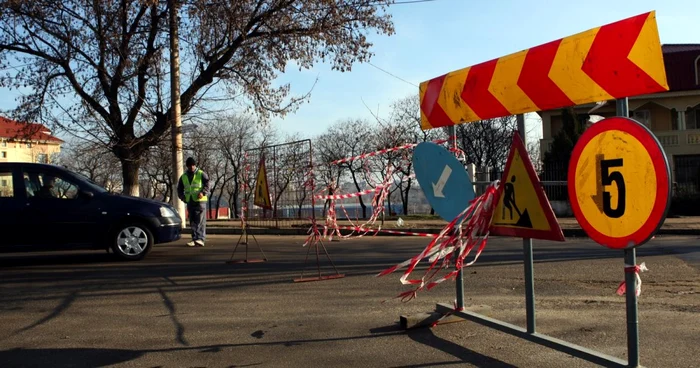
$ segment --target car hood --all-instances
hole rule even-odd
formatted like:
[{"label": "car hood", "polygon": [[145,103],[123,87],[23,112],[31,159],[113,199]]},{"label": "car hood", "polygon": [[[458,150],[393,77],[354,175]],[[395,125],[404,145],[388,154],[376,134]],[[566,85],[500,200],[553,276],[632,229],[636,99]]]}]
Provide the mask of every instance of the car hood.
[{"label": "car hood", "polygon": [[161,206],[167,206],[167,204],[159,201],[144,198],[118,194],[105,194],[105,200],[109,202],[112,205],[124,210],[143,213],[153,216],[157,214]]}]

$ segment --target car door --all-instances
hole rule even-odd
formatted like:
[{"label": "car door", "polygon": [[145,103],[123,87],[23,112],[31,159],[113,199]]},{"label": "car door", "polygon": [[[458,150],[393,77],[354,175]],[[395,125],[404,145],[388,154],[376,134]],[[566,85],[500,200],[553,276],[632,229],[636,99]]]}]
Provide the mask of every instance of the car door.
[{"label": "car door", "polygon": [[25,211],[29,220],[39,232],[37,242],[44,246],[75,246],[93,243],[96,238],[96,226],[98,217],[98,209],[96,204],[91,198],[81,194],[81,189],[78,183],[70,176],[57,170],[47,168],[39,169],[29,168],[23,170],[22,177],[28,188]]},{"label": "car door", "polygon": [[10,166],[0,167],[0,235],[0,246],[7,246],[20,245],[20,243],[27,243],[27,234],[24,233],[19,226],[18,220],[21,216],[23,210],[24,200],[21,190],[21,183],[19,180],[17,170]]}]

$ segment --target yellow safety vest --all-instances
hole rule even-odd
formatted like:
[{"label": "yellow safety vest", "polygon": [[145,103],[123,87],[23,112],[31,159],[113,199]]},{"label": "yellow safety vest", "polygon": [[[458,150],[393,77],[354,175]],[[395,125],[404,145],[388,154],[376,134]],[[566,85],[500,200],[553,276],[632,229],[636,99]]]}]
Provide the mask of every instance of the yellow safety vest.
[{"label": "yellow safety vest", "polygon": [[197,169],[194,174],[193,179],[191,184],[190,182],[187,173],[182,175],[182,179],[184,187],[185,202],[189,203],[191,200],[195,202],[205,202],[208,200],[206,195],[201,198],[198,198],[198,193],[200,193],[203,187],[202,180],[202,171],[199,169]]}]

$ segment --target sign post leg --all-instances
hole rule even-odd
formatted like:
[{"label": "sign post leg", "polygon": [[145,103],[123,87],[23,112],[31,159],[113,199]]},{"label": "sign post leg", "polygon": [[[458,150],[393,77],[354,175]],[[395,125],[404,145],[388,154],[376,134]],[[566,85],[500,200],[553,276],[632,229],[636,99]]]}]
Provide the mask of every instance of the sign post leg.
[{"label": "sign post leg", "polygon": [[[456,308],[461,311],[464,307],[464,294],[463,271],[461,268],[458,272],[456,279]],[[457,148],[457,144],[456,129],[454,125],[448,126],[449,143],[453,148]],[[455,254],[456,257],[459,254]]]},{"label": "sign post leg", "polygon": [[532,238],[523,238],[524,262],[525,279],[526,297],[526,305],[527,327],[527,333],[536,333],[535,303],[534,283],[533,256]]},{"label": "sign post leg", "polygon": [[[523,245],[524,267],[525,277],[524,277],[526,293],[526,310],[527,332],[530,333],[535,333],[536,329],[535,306],[534,277],[532,238],[523,238]],[[524,144],[526,145],[526,134],[524,116],[523,114],[516,115],[518,130]]]},{"label": "sign post leg", "polygon": [[[636,293],[636,278],[635,273],[625,272],[626,294],[626,308],[627,330],[628,364],[629,367],[635,367],[639,366],[639,342],[638,319],[638,299]],[[616,112],[618,116],[629,117],[628,97],[616,100]],[[625,266],[636,266],[636,248],[624,249],[624,260]]]},{"label": "sign post leg", "polygon": [[[627,329],[628,363],[628,367],[639,367],[639,342],[638,319],[638,299],[636,293],[636,275],[632,272],[625,272],[626,292],[626,309]],[[636,248],[624,249],[624,258],[626,266],[636,265]]]}]

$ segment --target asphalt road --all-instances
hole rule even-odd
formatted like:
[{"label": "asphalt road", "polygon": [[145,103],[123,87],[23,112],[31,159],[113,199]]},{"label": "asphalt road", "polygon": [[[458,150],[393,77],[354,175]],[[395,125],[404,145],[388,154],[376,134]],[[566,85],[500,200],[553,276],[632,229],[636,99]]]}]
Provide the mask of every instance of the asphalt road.
[{"label": "asphalt road", "polygon": [[[433,311],[436,303],[451,303],[455,297],[454,283],[449,281],[405,304],[393,297],[407,289],[399,283],[400,272],[377,278],[375,274],[418,253],[427,243],[426,239],[399,237],[365,238],[325,244],[343,278],[313,282],[294,283],[293,279],[318,275],[314,252],[305,264],[306,248],[302,248],[303,237],[257,236],[268,262],[227,264],[239,236],[211,236],[206,248],[188,248],[181,242],[157,247],[141,262],[119,262],[103,252],[14,254],[0,256],[0,367],[92,367],[426,367],[443,366],[482,367],[591,367],[590,363],[467,321],[405,331],[398,326],[399,316]],[[569,239],[566,243],[535,241],[535,282],[538,332],[625,359],[626,351],[624,298],[613,293],[623,277],[622,251],[609,250],[586,240]],[[641,364],[648,367],[700,367],[696,351],[700,341],[700,248],[697,237],[660,237],[638,249],[638,262],[646,262],[650,271],[640,274],[643,281],[639,307]],[[480,258],[465,273],[466,304],[488,316],[521,326],[525,325],[522,243],[519,239],[492,238]],[[322,275],[335,274],[332,266],[321,252],[320,262]],[[262,257],[252,242],[249,251],[250,260]],[[233,259],[245,258],[244,246],[240,246]]]}]

